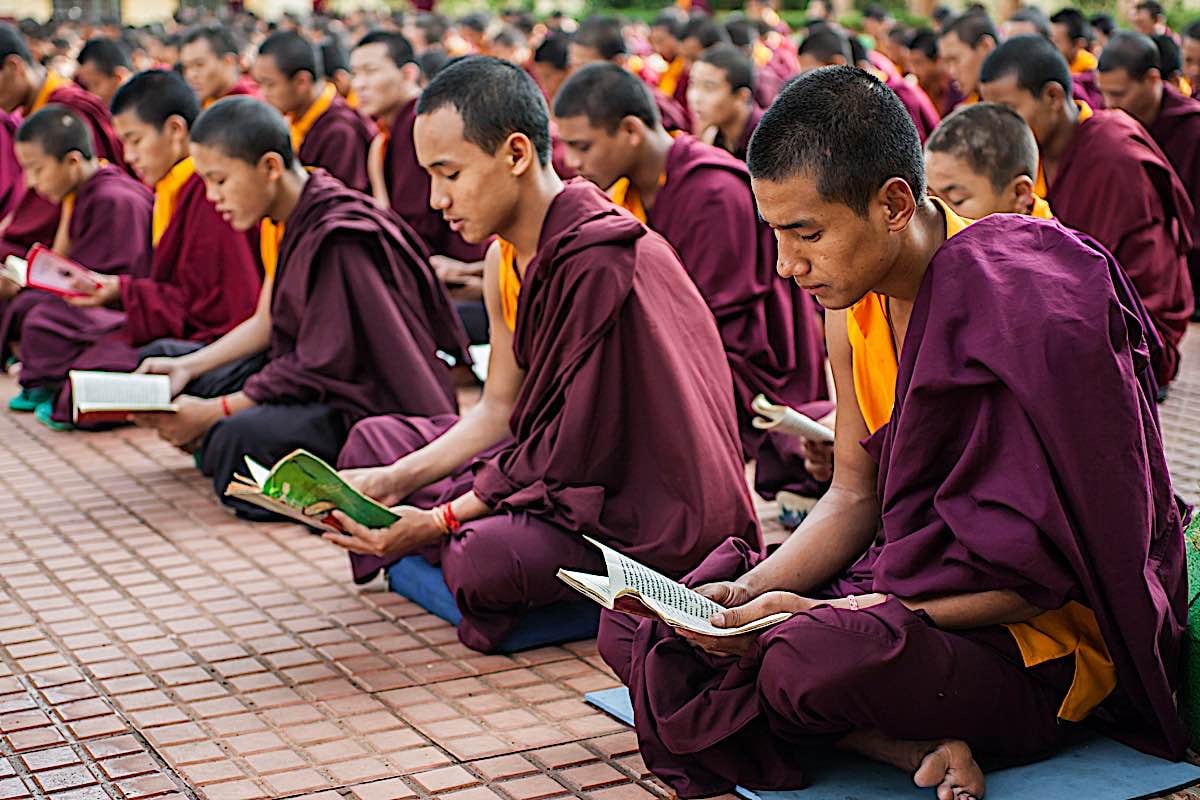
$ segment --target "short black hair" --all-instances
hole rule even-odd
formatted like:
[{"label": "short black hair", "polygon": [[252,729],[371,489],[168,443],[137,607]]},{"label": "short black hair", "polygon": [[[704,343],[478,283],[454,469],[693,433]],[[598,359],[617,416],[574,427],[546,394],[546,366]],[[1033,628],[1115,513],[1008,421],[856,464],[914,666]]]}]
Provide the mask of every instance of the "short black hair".
[{"label": "short black hair", "polygon": [[984,11],[968,11],[947,23],[941,34],[943,37],[952,33],[967,46],[972,48],[976,47],[985,36],[990,36],[994,42],[999,42],[1000,38],[996,28],[989,15]]},{"label": "short black hair", "polygon": [[885,21],[892,15],[884,7],[877,3],[872,2],[865,7],[862,13],[863,19],[871,19],[877,21]]},{"label": "short black hair", "polygon": [[268,56],[272,58],[279,71],[289,79],[302,72],[308,72],[315,82],[324,76],[324,68],[318,48],[309,40],[297,32],[280,30],[272,33],[259,45],[258,58]]},{"label": "short black hair", "polygon": [[184,32],[180,43],[181,47],[203,40],[207,41],[214,53],[218,58],[228,55],[240,55],[240,46],[238,40],[227,26],[213,24],[211,25],[199,25],[191,28]]},{"label": "short black hair", "polygon": [[755,41],[760,35],[757,27],[754,22],[742,16],[732,16],[726,19],[724,27],[731,43],[739,47],[748,48],[752,46]]},{"label": "short black hair", "polygon": [[445,50],[439,47],[430,47],[416,57],[416,62],[419,67],[426,82],[430,81],[451,62],[451,58]]},{"label": "short black hair", "polygon": [[28,64],[32,64],[32,58],[22,35],[17,29],[6,23],[0,23],[0,62],[14,55]]},{"label": "short black hair", "polygon": [[991,103],[978,103],[961,107],[946,117],[931,134],[925,145],[926,151],[947,153],[966,162],[974,172],[986,176],[997,191],[1002,190],[1015,178],[1022,175],[1036,179],[1039,156],[1037,144],[1032,132],[1019,114],[1003,105]]},{"label": "short black hair", "polygon": [[706,49],[720,43],[730,43],[730,38],[726,29],[713,18],[708,16],[697,16],[691,18],[685,26],[681,40],[696,39],[702,48]]},{"label": "short black hair", "polygon": [[731,43],[720,43],[708,48],[698,61],[714,66],[722,71],[733,92],[743,88],[753,91],[755,87],[755,64],[752,56]]},{"label": "short black hair", "polygon": [[348,55],[340,40],[332,36],[323,40],[320,46],[321,60],[324,76],[331,79],[340,71],[350,72]]},{"label": "short black hair", "polygon": [[87,160],[94,157],[91,129],[83,120],[67,107],[59,104],[49,104],[25,120],[18,130],[16,136],[17,142],[38,144],[45,153],[61,162],[69,153],[77,151]]},{"label": "short black hair", "polygon": [[533,79],[524,69],[499,59],[487,56],[471,56],[456,60],[441,70],[420,95],[416,110],[418,115],[430,114],[446,107],[455,109],[463,120],[464,138],[489,154],[494,154],[511,134],[520,133],[528,137],[535,148],[542,167],[550,164],[551,148],[548,111],[543,94]]},{"label": "short black hair", "polygon": [[1182,55],[1178,44],[1173,37],[1167,34],[1154,34],[1151,38],[1158,49],[1160,64],[1160,71],[1163,76],[1168,78],[1183,70]]},{"label": "short black hair", "polygon": [[1013,37],[1003,42],[986,57],[981,67],[979,80],[980,84],[987,84],[1014,74],[1019,88],[1040,97],[1045,86],[1049,83],[1057,83],[1062,87],[1066,97],[1071,99],[1073,84],[1069,67],[1065,59],[1055,46],[1045,38],[1034,34]]},{"label": "short black hair", "polygon": [[918,201],[926,195],[922,150],[914,122],[895,93],[869,73],[852,66],[831,66],[812,70],[789,82],[763,116],[750,141],[747,163],[752,178],[777,182],[806,173],[816,178],[817,191],[824,200],[844,204],[860,216],[866,216],[872,197],[889,180],[897,176],[907,182]]},{"label": "short black hair", "polygon": [[550,33],[535,50],[533,56],[533,62],[547,64],[556,70],[563,71],[569,67],[569,37],[560,33]]},{"label": "short black hair", "polygon": [[119,88],[113,98],[111,109],[114,116],[131,111],[143,122],[161,130],[166,120],[172,116],[180,116],[190,129],[200,112],[199,100],[180,74],[163,69],[140,72]]},{"label": "short black hair", "polygon": [[372,44],[384,44],[389,57],[397,67],[402,67],[406,64],[415,62],[415,54],[411,43],[399,32],[380,30],[375,30],[367,33],[355,44],[355,49]]},{"label": "short black hair", "polygon": [[1090,24],[1082,12],[1074,8],[1064,8],[1054,14],[1050,18],[1050,23],[1062,25],[1066,28],[1068,36],[1072,41],[1082,39],[1090,43],[1094,39],[1094,34]]},{"label": "short black hair", "polygon": [[1154,0],[1144,0],[1135,6],[1135,11],[1147,11],[1154,19],[1162,18],[1165,13],[1163,6]]},{"label": "short black hair", "polygon": [[1047,18],[1045,13],[1039,8],[1031,6],[1023,6],[1014,11],[1009,18],[1009,22],[1025,22],[1030,23],[1038,34],[1050,39],[1052,33],[1049,20]]},{"label": "short black hair", "polygon": [[830,64],[837,55],[843,57],[848,65],[855,63],[849,40],[846,36],[833,26],[825,24],[812,26],[808,35],[801,44],[798,51],[800,55],[808,55],[825,64]]},{"label": "short black hair", "polygon": [[91,62],[105,76],[114,77],[118,68],[133,69],[126,44],[118,40],[105,37],[95,37],[87,41],[81,49],[77,57],[77,61],[80,66]]},{"label": "short black hair", "polygon": [[1200,20],[1196,20],[1186,26],[1183,33],[1184,37],[1200,41]]},{"label": "short black hair", "polygon": [[413,25],[422,31],[428,44],[437,44],[443,41],[449,29],[449,21],[442,15],[430,12],[420,12],[413,20]]},{"label": "short black hair", "polygon": [[254,165],[258,164],[264,155],[273,152],[279,154],[286,168],[291,169],[296,162],[292,146],[289,126],[281,114],[262,100],[248,96],[230,96],[217,101],[201,113],[191,128],[190,137],[194,144],[214,148],[228,156]]},{"label": "short black hair", "polygon": [[1149,37],[1134,31],[1119,31],[1112,36],[1100,55],[1097,70],[1103,74],[1118,69],[1126,71],[1131,78],[1140,79],[1151,69],[1162,71],[1162,66],[1160,52],[1154,40]]},{"label": "short black hair", "polygon": [[512,25],[505,24],[494,29],[488,40],[492,44],[512,48],[520,47],[529,44],[526,35],[519,29]]},{"label": "short black hair", "polygon": [[622,120],[630,116],[639,119],[651,129],[661,124],[657,107],[645,83],[627,70],[615,64],[601,62],[587,65],[574,72],[563,84],[554,99],[554,113],[557,118],[568,118],[585,115],[591,126],[603,128],[610,134],[618,129]]},{"label": "short black hair", "polygon": [[668,6],[658,13],[651,23],[651,28],[663,28],[675,39],[682,41],[688,18],[687,14],[681,9],[675,6]]},{"label": "short black hair", "polygon": [[906,47],[910,50],[919,51],[931,60],[937,60],[939,56],[938,36],[932,29],[922,28],[912,32],[905,41]]},{"label": "short black hair", "polygon": [[1107,37],[1112,36],[1117,29],[1116,23],[1112,15],[1105,13],[1098,13],[1093,15],[1089,19],[1089,23],[1094,31],[1098,31]]},{"label": "short black hair", "polygon": [[938,4],[933,10],[931,14],[932,19],[940,24],[945,25],[954,18],[954,11],[949,6],[942,4]]},{"label": "short black hair", "polygon": [[457,24],[461,27],[467,28],[481,34],[485,33],[491,21],[491,15],[483,11],[477,11],[468,13],[460,17]]},{"label": "short black hair", "polygon": [[620,21],[611,17],[594,16],[587,19],[581,24],[574,37],[574,41],[577,45],[596,50],[602,59],[609,61],[628,52]]}]

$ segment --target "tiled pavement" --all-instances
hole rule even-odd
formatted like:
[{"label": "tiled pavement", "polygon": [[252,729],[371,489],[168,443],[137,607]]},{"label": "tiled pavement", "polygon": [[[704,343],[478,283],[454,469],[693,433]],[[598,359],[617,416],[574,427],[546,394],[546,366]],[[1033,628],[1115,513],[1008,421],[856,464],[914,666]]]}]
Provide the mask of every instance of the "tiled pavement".
[{"label": "tiled pavement", "polygon": [[[557,797],[648,800],[667,794],[644,770],[632,733],[581,702],[581,693],[616,683],[589,642],[514,656],[480,656],[461,646],[450,627],[376,584],[362,590],[351,584],[344,555],[295,526],[242,524],[220,508],[187,457],[137,429],[87,435],[52,434],[28,417],[2,413],[0,417],[0,798],[206,798],[210,800],[299,797],[325,800],[442,797],[458,800],[534,800]],[[1200,328],[1189,341],[1184,374],[1162,412],[1177,484],[1193,501],[1200,497]],[[12,381],[0,378],[0,398],[12,394]]]}]

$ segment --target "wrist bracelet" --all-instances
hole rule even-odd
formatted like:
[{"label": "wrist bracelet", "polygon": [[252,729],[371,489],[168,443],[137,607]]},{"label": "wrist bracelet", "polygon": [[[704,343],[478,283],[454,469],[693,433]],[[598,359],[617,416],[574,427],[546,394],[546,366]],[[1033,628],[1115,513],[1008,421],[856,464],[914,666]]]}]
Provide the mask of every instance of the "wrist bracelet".
[{"label": "wrist bracelet", "polygon": [[458,533],[461,528],[461,524],[454,513],[451,502],[444,505],[443,518],[447,532],[452,535]]},{"label": "wrist bracelet", "polygon": [[232,412],[230,408],[228,399],[228,395],[223,395],[219,398],[224,417],[232,416]]},{"label": "wrist bracelet", "polygon": [[848,601],[850,610],[855,611],[859,611],[860,609],[858,599],[855,595],[849,595],[845,598]]}]

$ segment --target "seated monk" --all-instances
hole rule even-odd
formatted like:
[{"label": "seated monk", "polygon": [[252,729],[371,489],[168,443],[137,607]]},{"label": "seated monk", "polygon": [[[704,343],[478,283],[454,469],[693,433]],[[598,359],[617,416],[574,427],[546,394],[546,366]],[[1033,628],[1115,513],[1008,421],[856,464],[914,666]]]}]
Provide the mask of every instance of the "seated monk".
[{"label": "seated monk", "polygon": [[804,469],[800,441],[786,433],[765,433],[752,425],[751,403],[758,393],[772,401],[798,407],[827,397],[819,321],[810,297],[776,274],[776,236],[758,218],[745,165],[724,152],[683,133],[672,137],[662,126],[648,92],[636,77],[612,64],[594,64],[576,71],[564,84],[554,102],[555,119],[567,148],[569,165],[602,188],[608,188],[613,199],[664,237],[675,249],[717,321],[734,380],[732,389],[745,457],[758,459],[756,487],[768,497],[782,490],[812,496],[823,489]]},{"label": "seated monk", "polygon": [[985,100],[1009,105],[1027,121],[1038,142],[1041,160],[1035,191],[1049,202],[1060,222],[1095,238],[1128,272],[1166,347],[1156,375],[1163,390],[1178,372],[1179,346],[1194,306],[1186,258],[1192,246],[1193,205],[1173,168],[1150,136],[1135,120],[1120,111],[1096,111],[1073,98],[1068,63],[1051,43],[1040,36],[1020,36],[1002,43],[985,61],[979,76]]},{"label": "seated monk", "polygon": [[704,52],[691,68],[688,91],[689,103],[700,133],[698,138],[730,153],[740,161],[745,161],[750,138],[763,112],[753,101],[757,77],[753,57],[734,45],[723,43],[715,45]]},{"label": "seated monk", "polygon": [[[159,353],[164,343],[190,344],[195,349],[220,337],[253,314],[261,286],[249,238],[226,222],[209,199],[189,153],[188,132],[200,111],[198,101],[181,76],[172,71],[141,72],[118,90],[112,104],[114,126],[121,137],[128,160],[154,192],[151,238],[153,249],[149,276],[103,276],[97,289],[70,302],[79,308],[74,317],[82,323],[87,309],[105,307],[123,312],[121,329],[99,335],[84,324],[70,325],[66,314],[58,313],[55,331],[64,354],[75,351],[67,369],[130,372],[138,366],[142,347]],[[52,422],[61,428],[71,422],[70,384],[64,384],[54,404]],[[36,330],[45,315],[41,307],[30,314],[24,328]],[[66,372],[54,375],[52,384],[65,380]]]},{"label": "seated monk", "polygon": [[[780,611],[791,616],[767,630],[728,638],[685,637],[659,622],[606,611],[602,616],[599,652],[630,690],[642,756],[648,768],[682,798],[706,797],[742,786],[770,790],[803,786],[812,749],[834,746],[893,764],[942,800],[981,799],[986,788],[977,755],[1020,761],[1044,757],[1083,719],[1146,751],[1171,759],[1183,756],[1189,739],[1175,706],[1186,595],[1180,508],[1174,498],[1155,416],[1143,332],[1111,279],[1120,267],[1055,223],[1005,213],[971,223],[926,195],[919,140],[905,108],[884,85],[862,71],[836,67],[812,71],[787,87],[763,119],[751,145],[749,165],[760,210],[780,236],[780,273],[802,283],[824,306],[838,402],[834,484],[795,533],[766,560],[734,540],[720,547],[685,581],[724,607],[712,624],[729,628]],[[883,309],[882,325],[863,332],[857,322],[864,301]],[[861,369],[890,362],[894,372]]]},{"label": "seated monk", "polygon": [[[55,239],[42,243],[90,270],[104,274],[103,282],[142,277],[150,271],[152,196],[149,190],[116,166],[102,164],[94,152],[91,133],[85,121],[64,106],[50,104],[27,119],[18,131],[15,149],[28,187],[62,209]],[[15,411],[37,411],[41,420],[49,423],[53,397],[78,353],[73,343],[75,336],[99,337],[117,330],[123,322],[121,313],[103,308],[82,309],[70,306],[63,298],[33,289],[21,289],[7,281],[0,281],[0,290],[8,296],[29,295],[24,314],[4,328],[1,345],[8,353],[19,343],[22,367],[20,374],[21,393],[10,401],[9,408]]]},{"label": "seated monk", "polygon": [[20,124],[20,116],[0,109],[0,226],[20,199],[24,188],[21,169],[16,159],[14,146],[16,131]]},{"label": "seated monk", "polygon": [[77,57],[78,66],[73,77],[76,83],[97,97],[105,107],[109,107],[116,92],[133,74],[133,68],[127,46],[123,41],[113,38],[98,36],[85,42]]},{"label": "seated monk", "polygon": [[[154,428],[171,444],[202,451],[196,460],[220,497],[247,455],[267,465],[300,447],[333,462],[352,424],[367,416],[393,413],[429,416],[452,413],[456,406],[443,353],[451,360],[465,361],[463,333],[415,235],[396,217],[322,171],[306,172],[294,158],[287,122],[273,109],[257,99],[238,96],[213,105],[192,125],[190,152],[214,206],[236,231],[248,231],[266,217],[284,228],[276,273],[267,280],[255,314],[211,345],[179,357],[147,360],[139,371],[170,374],[175,393],[209,373],[266,351],[266,363],[250,377],[235,369],[244,386],[235,381],[200,383],[209,399],[187,394],[177,398],[178,414],[139,416],[135,421]],[[247,517],[263,518],[242,506]]]},{"label": "seated monk", "polygon": [[406,502],[401,521],[389,529],[367,530],[343,518],[350,535],[326,537],[351,552],[356,579],[362,582],[402,556],[417,552],[440,566],[463,617],[457,634],[469,648],[494,651],[528,610],[575,597],[554,575],[559,567],[599,569],[603,559],[579,534],[587,533],[676,577],[688,571],[717,543],[730,534],[758,552],[760,536],[739,453],[729,374],[713,319],[669,244],[624,213],[585,180],[564,184],[551,167],[548,111],[538,86],[523,69],[489,57],[471,57],[453,64],[438,74],[420,97],[414,131],[418,157],[431,176],[432,201],[472,243],[498,236],[485,263],[485,295],[492,325],[489,373],[480,404],[460,419],[378,418],[356,425],[339,461],[348,479],[382,502]]},{"label": "seated monk", "polygon": [[242,73],[239,43],[228,26],[213,24],[193,27],[184,32],[181,40],[179,58],[183,76],[199,98],[202,110],[226,96],[258,95],[258,89],[251,77]]},{"label": "seated monk", "polygon": [[1001,39],[993,22],[985,10],[979,8],[965,12],[951,21],[940,32],[938,43],[939,60],[954,81],[961,95],[960,105],[969,105],[980,101],[978,78],[982,62]]},{"label": "seated monk", "polygon": [[[1123,31],[1114,34],[1099,60],[1099,86],[1104,93],[1109,107],[1121,109],[1140,122],[1173,166],[1193,204],[1193,214],[1191,224],[1192,248],[1188,256],[1189,271],[1194,297],[1200,297],[1200,99],[1185,96],[1165,79],[1161,71],[1160,51],[1153,40],[1139,33]],[[1197,317],[1193,308],[1193,321]]]},{"label": "seated monk", "polygon": [[322,168],[350,188],[366,193],[371,191],[367,171],[367,153],[374,134],[362,116],[348,106],[339,94],[334,83],[323,78],[324,71],[319,49],[297,32],[277,31],[266,38],[259,47],[252,71],[264,99],[282,113],[290,123],[293,151],[305,168]]}]

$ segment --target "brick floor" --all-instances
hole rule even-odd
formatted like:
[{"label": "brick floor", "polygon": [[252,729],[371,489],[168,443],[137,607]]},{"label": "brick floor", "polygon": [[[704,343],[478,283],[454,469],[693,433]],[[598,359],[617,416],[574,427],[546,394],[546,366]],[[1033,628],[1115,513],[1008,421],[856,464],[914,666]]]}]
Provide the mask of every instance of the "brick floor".
[{"label": "brick floor", "polygon": [[[28,416],[0,413],[0,798],[151,798],[376,800],[425,797],[500,799],[665,797],[665,789],[645,774],[632,733],[580,702],[583,692],[616,684],[589,642],[510,656],[480,656],[459,645],[452,628],[376,584],[360,589],[351,583],[344,555],[292,525],[248,525],[229,516],[212,498],[210,486],[193,470],[191,459],[136,428],[85,436],[50,433]],[[1185,344],[1185,371],[1161,411],[1176,488],[1193,502],[1200,499],[1200,331],[1197,327]],[[771,538],[782,536],[771,503],[760,506]],[[11,380],[0,377],[0,399],[16,391]]]}]

